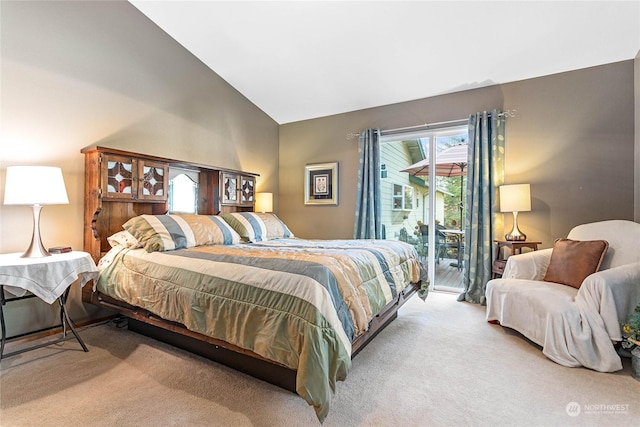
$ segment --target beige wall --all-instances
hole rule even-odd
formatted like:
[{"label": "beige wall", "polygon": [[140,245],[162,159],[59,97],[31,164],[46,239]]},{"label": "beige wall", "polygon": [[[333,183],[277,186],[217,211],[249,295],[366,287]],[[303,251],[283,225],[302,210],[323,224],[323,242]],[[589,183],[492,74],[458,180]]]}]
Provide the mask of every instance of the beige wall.
[{"label": "beige wall", "polygon": [[635,202],[634,207],[634,219],[636,222],[640,222],[640,50],[634,59],[634,86],[635,112],[634,116],[635,132],[635,145],[634,180],[635,184],[634,193],[634,198]]},{"label": "beige wall", "polygon": [[[278,187],[278,125],[127,2],[57,2],[1,2],[1,77],[0,194],[4,194],[4,178],[6,165],[54,165],[62,168],[70,201],[69,205],[47,206],[42,211],[41,226],[43,242],[46,247],[65,244],[82,250],[84,163],[81,148],[96,144],[178,159],[259,173],[257,190],[276,192]],[[28,246],[32,229],[31,209],[27,207],[0,205],[0,253],[21,252]],[[6,308],[9,336],[56,323],[55,309],[37,300],[10,303]],[[73,318],[80,321],[87,317],[86,307],[80,302],[79,289],[73,289],[71,305]]]},{"label": "beige wall", "polygon": [[[257,190],[274,192],[276,210],[297,235],[308,238],[348,238],[352,237],[358,141],[345,136],[369,127],[388,129],[463,118],[473,112],[494,109],[517,109],[518,115],[507,123],[507,183],[529,182],[532,186],[533,212],[520,214],[520,227],[533,239],[540,239],[547,248],[575,224],[611,218],[634,218],[634,63],[629,61],[514,83],[471,90],[279,126],[278,125],[126,2],[0,2],[1,73],[0,195],[3,191],[6,165],[41,164],[60,166],[64,171],[70,205],[44,207],[41,224],[45,246],[66,244],[82,248],[83,159],[79,149],[95,144],[260,173]],[[339,161],[339,206],[304,206],[303,174],[305,163]],[[29,243],[32,222],[29,208],[0,205],[0,253],[23,251]],[[35,299],[6,306],[9,335],[55,323],[55,310]],[[73,318],[80,321],[88,315],[75,288],[71,302]]]},{"label": "beige wall", "polygon": [[[576,224],[614,218],[633,220],[634,216],[634,62],[630,60],[617,63],[506,84],[471,90],[284,125],[280,127],[280,201],[278,212],[296,235],[311,238],[351,238],[353,231],[354,202],[357,172],[357,139],[347,140],[347,134],[369,128],[389,129],[464,118],[475,111],[516,109],[517,116],[506,121],[506,183],[531,183],[532,211],[519,214],[519,226],[530,238],[542,241],[544,247],[552,246],[554,239],[565,235]],[[312,207],[303,205],[302,174],[306,163],[340,161],[339,207]],[[504,226],[509,230],[513,221],[507,216]]]}]

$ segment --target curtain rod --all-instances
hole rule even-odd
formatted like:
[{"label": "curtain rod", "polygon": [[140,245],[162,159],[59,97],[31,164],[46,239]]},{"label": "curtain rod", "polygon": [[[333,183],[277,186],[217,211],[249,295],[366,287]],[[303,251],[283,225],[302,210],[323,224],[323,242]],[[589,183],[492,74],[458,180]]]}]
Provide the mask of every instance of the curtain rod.
[{"label": "curtain rod", "polygon": [[[468,118],[463,118],[465,119],[461,119],[424,124],[398,128],[385,130],[380,130],[380,136],[388,134],[399,133],[405,131],[421,129],[427,130],[430,128],[448,125],[462,124],[468,122]],[[514,109],[513,110],[509,109],[499,113],[497,117],[515,117],[518,111]],[[356,133],[349,133],[345,136],[348,140],[356,138],[360,136],[360,132]],[[491,118],[491,113],[487,115]]]}]

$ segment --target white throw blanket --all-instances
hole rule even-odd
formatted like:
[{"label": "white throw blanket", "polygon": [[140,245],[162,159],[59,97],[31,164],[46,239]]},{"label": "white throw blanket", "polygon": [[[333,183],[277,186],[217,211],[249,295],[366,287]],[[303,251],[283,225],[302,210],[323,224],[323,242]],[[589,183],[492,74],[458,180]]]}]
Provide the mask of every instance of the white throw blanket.
[{"label": "white throw blanket", "polygon": [[[598,224],[612,223],[617,226],[629,224],[632,232],[624,229],[615,235],[620,238],[603,236],[589,223],[587,230],[574,229],[568,237],[578,240],[606,239],[614,246],[606,261],[607,269],[599,271],[587,277],[579,289],[560,284],[542,281],[551,257],[551,249],[517,255],[509,258],[502,278],[491,280],[487,285],[487,321],[497,321],[503,326],[515,329],[534,342],[543,347],[543,353],[552,360],[562,365],[572,367],[582,366],[602,372],[612,372],[622,369],[621,361],[611,342],[622,340],[621,325],[640,301],[640,262],[637,250],[632,245],[624,246],[636,238],[640,225],[627,221],[606,221]],[[635,257],[635,262],[620,265],[620,261],[632,261]]]}]

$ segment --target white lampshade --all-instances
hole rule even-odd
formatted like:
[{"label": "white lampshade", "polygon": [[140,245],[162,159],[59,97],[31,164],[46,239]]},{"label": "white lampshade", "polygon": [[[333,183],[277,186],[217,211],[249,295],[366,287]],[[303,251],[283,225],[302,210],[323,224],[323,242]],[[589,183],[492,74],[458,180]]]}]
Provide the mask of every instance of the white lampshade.
[{"label": "white lampshade", "polygon": [[518,212],[527,211],[531,210],[530,184],[514,184],[512,185],[504,185],[500,186],[500,212],[513,212],[513,227],[510,233],[505,235],[505,239],[508,241],[525,241],[527,237],[518,227]]},{"label": "white lampshade", "polygon": [[261,192],[256,194],[255,211],[264,213],[273,211],[273,194],[269,192]]},{"label": "white lampshade", "polygon": [[4,205],[31,205],[33,212],[33,230],[31,242],[28,248],[22,256],[28,258],[45,257],[50,255],[42,243],[39,224],[42,205],[59,204],[68,204],[69,202],[61,169],[56,167],[38,166],[9,166],[6,172]]},{"label": "white lampshade", "polygon": [[61,169],[57,167],[39,166],[8,166],[6,172],[4,203],[6,205],[38,205],[61,204],[68,204],[69,202]]},{"label": "white lampshade", "polygon": [[518,212],[531,211],[530,184],[515,184],[511,185],[504,185],[500,186],[500,212]]}]

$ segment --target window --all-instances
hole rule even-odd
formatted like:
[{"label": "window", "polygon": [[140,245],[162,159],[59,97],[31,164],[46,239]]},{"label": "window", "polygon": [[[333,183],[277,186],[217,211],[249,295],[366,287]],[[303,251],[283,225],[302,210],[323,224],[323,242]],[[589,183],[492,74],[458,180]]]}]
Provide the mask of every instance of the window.
[{"label": "window", "polygon": [[169,212],[174,213],[196,214],[198,210],[197,202],[198,198],[198,192],[199,172],[192,170],[174,168],[170,168],[169,175]]},{"label": "window", "polygon": [[414,191],[413,187],[407,185],[397,184],[393,184],[393,193],[392,210],[412,210],[413,208]]}]

